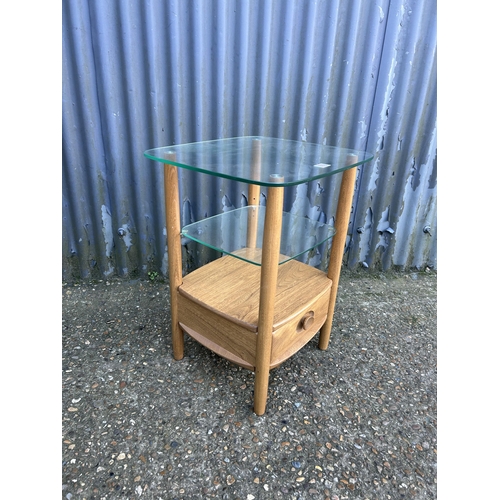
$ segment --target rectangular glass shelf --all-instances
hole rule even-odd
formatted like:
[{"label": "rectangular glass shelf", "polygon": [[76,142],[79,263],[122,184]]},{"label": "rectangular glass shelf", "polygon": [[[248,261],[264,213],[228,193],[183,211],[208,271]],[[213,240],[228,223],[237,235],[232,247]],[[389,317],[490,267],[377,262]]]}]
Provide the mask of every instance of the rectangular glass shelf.
[{"label": "rectangular glass shelf", "polygon": [[[227,254],[256,265],[261,265],[261,253],[266,207],[262,206],[247,206],[204,219],[186,226],[181,231],[182,236],[204,245],[222,253]],[[282,228],[279,263],[282,264],[311,250],[335,235],[335,228],[325,223],[316,222],[304,217],[294,215],[287,212],[283,212]]]},{"label": "rectangular glass shelf", "polygon": [[256,136],[246,136],[184,144],[151,149],[144,152],[145,157],[153,160],[204,173],[237,181],[265,186],[290,186],[329,176],[365,163],[372,159],[373,155],[366,152],[306,142]]}]

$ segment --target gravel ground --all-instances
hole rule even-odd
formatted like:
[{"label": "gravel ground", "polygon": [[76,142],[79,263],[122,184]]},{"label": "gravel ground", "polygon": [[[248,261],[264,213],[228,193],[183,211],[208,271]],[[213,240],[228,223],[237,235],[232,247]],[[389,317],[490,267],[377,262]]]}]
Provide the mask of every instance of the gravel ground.
[{"label": "gravel ground", "polygon": [[271,372],[267,410],[261,418],[252,413],[254,373],[234,366],[187,338],[184,360],[176,361],[172,358],[168,303],[168,284],[161,280],[113,280],[90,284],[62,284],[62,499],[264,499],[433,499],[437,497],[437,365],[436,306],[437,273],[433,272],[383,273],[342,271],[329,350],[319,351],[316,337],[296,355]]}]

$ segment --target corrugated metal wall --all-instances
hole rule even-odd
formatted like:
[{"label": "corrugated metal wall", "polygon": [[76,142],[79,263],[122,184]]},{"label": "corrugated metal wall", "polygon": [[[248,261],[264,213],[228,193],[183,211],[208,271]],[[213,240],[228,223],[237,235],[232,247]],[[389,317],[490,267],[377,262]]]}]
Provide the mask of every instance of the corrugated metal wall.
[{"label": "corrugated metal wall", "polygon": [[[359,171],[347,255],[349,267],[436,267],[436,0],[68,0],[63,3],[63,279],[143,275],[149,270],[166,271],[167,256],[161,166],[142,156],[145,149],[173,144],[244,135],[264,135],[373,151],[375,159]],[[181,191],[182,215],[185,223],[245,204],[245,185],[182,171]],[[286,208],[332,222],[338,180],[334,178],[329,185],[299,186],[286,190]],[[185,249],[186,267],[192,267],[211,257],[206,251],[189,245]],[[324,266],[325,251],[309,258],[312,265]]]}]

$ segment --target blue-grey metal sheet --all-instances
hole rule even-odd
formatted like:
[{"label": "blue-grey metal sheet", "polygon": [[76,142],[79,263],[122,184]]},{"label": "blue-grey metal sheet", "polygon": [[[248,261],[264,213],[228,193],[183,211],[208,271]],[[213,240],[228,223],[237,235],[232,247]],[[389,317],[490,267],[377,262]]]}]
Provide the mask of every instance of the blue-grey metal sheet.
[{"label": "blue-grey metal sheet", "polygon": [[[63,273],[64,279],[144,274],[149,270],[167,270],[162,167],[143,156],[144,150],[159,146],[242,135],[265,135],[372,151],[376,159],[359,170],[347,249],[348,266],[437,268],[436,253],[437,224],[436,219],[436,0],[169,0],[107,0],[67,0],[63,4]],[[246,187],[237,183],[181,171],[181,211],[184,224],[246,203]],[[288,188],[284,208],[333,224],[338,178],[328,182]],[[184,251],[186,269],[213,257],[208,250],[188,244]],[[313,265],[324,266],[327,253],[324,247],[307,261]],[[260,199],[265,204],[265,188]]]}]

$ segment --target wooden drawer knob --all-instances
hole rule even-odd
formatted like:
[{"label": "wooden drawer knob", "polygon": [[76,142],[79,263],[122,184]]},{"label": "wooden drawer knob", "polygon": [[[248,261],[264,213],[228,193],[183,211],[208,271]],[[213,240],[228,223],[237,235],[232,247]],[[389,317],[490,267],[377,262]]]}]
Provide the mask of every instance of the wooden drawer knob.
[{"label": "wooden drawer knob", "polygon": [[306,330],[310,327],[311,327],[314,322],[314,313],[313,311],[309,311],[309,312],[305,314],[299,323],[299,328]]}]

